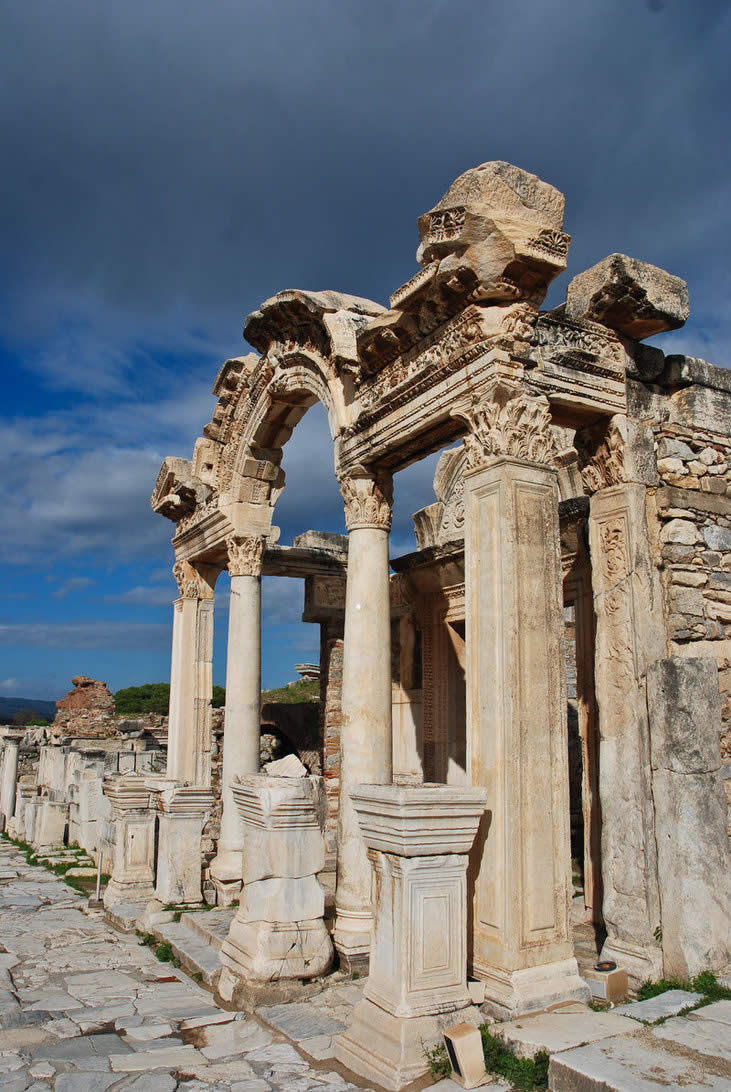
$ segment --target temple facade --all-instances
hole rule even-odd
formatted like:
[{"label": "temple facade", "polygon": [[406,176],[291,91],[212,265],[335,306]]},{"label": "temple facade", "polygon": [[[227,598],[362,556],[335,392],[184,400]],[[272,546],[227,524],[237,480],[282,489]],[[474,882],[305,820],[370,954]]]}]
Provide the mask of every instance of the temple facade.
[{"label": "temple facade", "polygon": [[[282,291],[248,317],[243,333],[255,352],[224,363],[212,387],[218,403],[190,458],[166,458],[152,496],[152,508],[174,523],[175,579],[168,761],[165,775],[112,778],[105,791],[123,833],[108,903],[201,899],[201,834],[211,810],[213,594],[218,574],[227,569],[231,580],[219,839],[206,876],[220,904],[240,907],[222,950],[222,997],[292,959],[290,975],[326,974],[334,958],[324,920],[322,884],[329,873],[334,887],[332,942],[341,967],[372,969],[364,1004],[337,1057],[385,1084],[388,1072],[412,1079],[404,1027],[470,1007],[465,974],[483,985],[485,1010],[505,1018],[588,995],[572,938],[572,863],[583,879],[582,920],[595,928],[603,958],[626,969],[630,983],[728,966],[728,722],[731,715],[731,372],[692,357],[667,355],[644,339],[682,326],[689,313],[685,282],[644,262],[615,253],[572,279],[560,307],[540,310],[551,281],[565,270],[570,239],[563,229],[564,198],[553,186],[510,164],[492,161],[464,173],[419,223],[418,272],[391,296],[390,307],[336,292]],[[321,626],[321,714],[314,769],[260,772],[261,574],[305,578],[305,619]],[[275,505],[285,486],[281,452],[303,414],[318,400],[327,412],[348,537],[308,532],[289,547],[279,545]],[[404,558],[389,556],[394,472],[444,447],[436,472],[434,502],[414,516],[417,550]],[[401,1047],[381,1067],[358,1060],[369,1025]],[[447,955],[433,962],[442,937]]]}]

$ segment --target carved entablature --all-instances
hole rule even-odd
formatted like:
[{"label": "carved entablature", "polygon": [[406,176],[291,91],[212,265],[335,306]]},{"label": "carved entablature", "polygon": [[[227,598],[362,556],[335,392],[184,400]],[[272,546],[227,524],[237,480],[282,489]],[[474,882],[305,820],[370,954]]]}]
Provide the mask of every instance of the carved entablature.
[{"label": "carved entablature", "polygon": [[388,472],[360,467],[340,479],[340,487],[344,502],[346,526],[349,532],[358,529],[369,528],[390,531],[392,517],[393,491],[392,477]]},{"label": "carved entablature", "polygon": [[572,398],[593,399],[606,411],[622,412],[626,405],[625,377],[629,358],[620,339],[609,329],[587,320],[569,320],[562,314],[547,313],[538,316],[529,354],[539,365],[532,375],[532,381],[541,386],[549,397],[554,396],[567,400]]},{"label": "carved entablature", "polygon": [[548,400],[544,397],[530,395],[516,385],[500,382],[495,384],[489,395],[471,406],[452,411],[466,422],[469,429],[463,440],[468,469],[476,469],[495,457],[503,456],[551,465],[555,464],[556,450]]},{"label": "carved entablature", "polygon": [[422,340],[417,347],[386,366],[374,377],[362,383],[359,390],[360,413],[355,427],[361,428],[374,417],[404,404],[491,350],[502,349],[515,354],[526,350],[530,342],[537,313],[524,304],[488,308],[471,305],[428,338]]},{"label": "carved entablature", "polygon": [[230,576],[248,576],[257,577],[261,575],[263,562],[264,542],[263,537],[256,535],[237,535],[230,535],[226,541],[228,564],[228,571]]}]

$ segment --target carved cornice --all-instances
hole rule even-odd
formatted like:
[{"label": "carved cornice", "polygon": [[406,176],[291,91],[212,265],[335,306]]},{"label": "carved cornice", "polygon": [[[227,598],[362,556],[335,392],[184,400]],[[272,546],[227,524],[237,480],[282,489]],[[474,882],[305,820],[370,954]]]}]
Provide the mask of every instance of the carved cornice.
[{"label": "carved cornice", "polygon": [[260,576],[262,571],[264,540],[260,535],[241,535],[233,534],[226,539],[226,545],[228,557],[228,569],[230,576]]},{"label": "carved cornice", "polygon": [[615,417],[607,424],[599,428],[576,433],[574,444],[577,450],[582,479],[585,487],[590,494],[601,489],[620,484],[625,480],[624,465],[625,448],[623,435]]},{"label": "carved cornice", "polygon": [[[208,577],[208,573],[204,573],[193,563],[181,559],[173,564],[173,574],[179,589],[180,598],[187,599],[213,599],[213,583]],[[210,565],[204,567],[210,570]]]},{"label": "carved cornice", "polygon": [[491,458],[503,456],[553,465],[556,454],[548,400],[543,396],[529,395],[514,385],[501,382],[492,387],[487,397],[469,408],[453,411],[455,415],[466,421],[470,430],[463,440],[468,470],[483,466]]},{"label": "carved cornice", "polygon": [[345,518],[348,531],[364,528],[372,528],[390,531],[392,518],[393,488],[391,473],[378,470],[369,470],[359,467],[339,481],[345,507]]}]

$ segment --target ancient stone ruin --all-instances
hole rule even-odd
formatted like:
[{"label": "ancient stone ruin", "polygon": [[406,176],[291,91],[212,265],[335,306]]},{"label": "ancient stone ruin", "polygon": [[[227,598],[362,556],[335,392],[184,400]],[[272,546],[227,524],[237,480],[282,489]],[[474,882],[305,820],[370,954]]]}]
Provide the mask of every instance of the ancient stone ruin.
[{"label": "ancient stone ruin", "polygon": [[[104,901],[118,924],[150,923],[164,903],[237,902],[213,984],[235,1004],[339,966],[373,973],[335,1056],[369,1079],[397,1090],[425,1069],[423,1050],[451,1022],[479,1023],[481,1010],[505,1019],[589,996],[594,959],[613,961],[633,988],[648,978],[725,970],[729,960],[728,732],[731,706],[731,373],[693,357],[665,354],[644,339],[682,326],[690,313],[685,282],[647,263],[615,253],[572,279],[560,307],[540,310],[550,282],[566,268],[570,237],[563,231],[564,197],[553,186],[508,163],[490,162],[465,172],[419,221],[418,272],[391,296],[390,307],[332,291],[287,290],[267,300],[246,321],[244,333],[255,352],[224,362],[214,382],[217,405],[190,458],[166,458],[152,494],[152,508],[174,524],[175,580],[169,732],[165,774],[127,773],[104,781],[116,831],[113,878]],[[304,620],[321,625],[320,719],[307,768],[260,769],[261,574],[305,579]],[[311,531],[282,546],[273,520],[284,483],[281,452],[302,416],[316,400],[326,406],[348,538]],[[414,516],[417,550],[389,558],[394,473],[441,448],[432,503]],[[231,584],[220,794],[212,773],[212,646],[215,580],[226,568]],[[203,833],[218,804],[221,826],[212,858]],[[599,940],[587,962],[576,939],[584,926]],[[573,897],[572,862],[582,894]]]}]

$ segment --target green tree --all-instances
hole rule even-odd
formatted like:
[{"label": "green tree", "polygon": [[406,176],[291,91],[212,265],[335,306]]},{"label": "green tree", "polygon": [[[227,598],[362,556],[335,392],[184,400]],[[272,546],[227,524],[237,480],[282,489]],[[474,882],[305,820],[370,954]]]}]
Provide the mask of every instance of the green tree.
[{"label": "green tree", "polygon": [[[115,710],[118,715],[133,716],[148,712],[164,715],[168,715],[170,696],[170,685],[163,682],[124,688],[115,693]],[[214,686],[212,704],[214,708],[222,707],[225,703],[225,688],[218,686]]]}]

